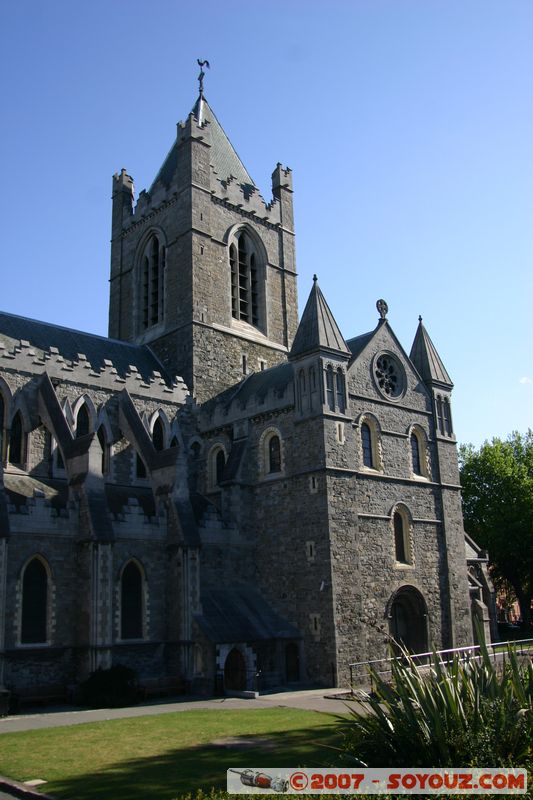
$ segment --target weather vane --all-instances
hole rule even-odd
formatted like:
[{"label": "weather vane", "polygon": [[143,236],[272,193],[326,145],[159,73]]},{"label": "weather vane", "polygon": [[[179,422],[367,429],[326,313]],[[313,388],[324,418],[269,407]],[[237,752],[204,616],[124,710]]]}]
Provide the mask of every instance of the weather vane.
[{"label": "weather vane", "polygon": [[199,92],[200,96],[203,96],[203,83],[205,75],[203,68],[205,66],[210,69],[209,61],[197,59],[197,63],[199,64],[200,68],[200,73],[198,77],[199,85]]}]

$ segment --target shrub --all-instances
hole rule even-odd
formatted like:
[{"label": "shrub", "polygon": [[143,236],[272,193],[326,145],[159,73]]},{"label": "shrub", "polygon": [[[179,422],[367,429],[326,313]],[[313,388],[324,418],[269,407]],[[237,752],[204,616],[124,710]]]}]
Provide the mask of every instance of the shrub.
[{"label": "shrub", "polygon": [[120,707],[134,704],[138,702],[139,696],[136,674],[132,669],[122,665],[116,665],[108,669],[98,669],[91,674],[87,680],[80,685],[80,704],[95,708],[104,707]]},{"label": "shrub", "polygon": [[363,692],[363,711],[351,708],[345,739],[345,751],[361,765],[373,767],[499,766],[531,768],[533,732],[533,668],[531,662],[522,667],[513,649],[509,647],[504,664],[497,669],[483,645],[479,657],[464,661],[457,657],[445,664],[435,652],[430,664],[423,669],[419,669],[407,652],[392,661],[392,678],[389,684],[374,669],[370,669],[374,690],[372,696]]}]

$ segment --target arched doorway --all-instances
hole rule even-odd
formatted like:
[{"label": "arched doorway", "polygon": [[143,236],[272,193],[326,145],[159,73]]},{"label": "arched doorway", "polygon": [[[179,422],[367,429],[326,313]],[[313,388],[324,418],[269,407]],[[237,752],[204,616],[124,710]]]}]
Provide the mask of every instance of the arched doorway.
[{"label": "arched doorway", "polygon": [[244,656],[237,648],[233,648],[228,655],[225,662],[224,671],[224,686],[225,690],[242,691],[246,689],[246,668]]},{"label": "arched doorway", "polygon": [[398,590],[391,599],[389,609],[389,626],[390,634],[396,642],[404,647],[412,653],[418,653],[427,652],[428,648],[427,615],[426,605],[423,596],[415,587],[405,586]]},{"label": "arched doorway", "polygon": [[286,645],[285,650],[285,658],[286,680],[290,683],[300,681],[299,649],[297,643],[291,642]]}]

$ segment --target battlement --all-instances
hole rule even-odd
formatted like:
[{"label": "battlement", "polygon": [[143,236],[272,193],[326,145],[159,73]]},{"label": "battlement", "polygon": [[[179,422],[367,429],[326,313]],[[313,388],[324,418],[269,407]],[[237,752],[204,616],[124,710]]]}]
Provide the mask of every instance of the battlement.
[{"label": "battlement", "polygon": [[78,353],[76,358],[68,359],[62,355],[57,347],[50,346],[48,350],[40,350],[31,346],[29,341],[22,339],[10,349],[4,341],[0,340],[0,369],[33,375],[39,372],[46,372],[52,379],[116,391],[126,388],[130,394],[183,405],[189,393],[183,379],[176,375],[170,387],[158,370],[152,370],[150,374],[142,374],[136,366],[131,364],[124,370],[119,371],[111,359],[103,359],[103,366],[95,367],[84,353]]},{"label": "battlement", "polygon": [[[79,503],[71,499],[65,508],[58,508],[39,491],[35,491],[33,497],[27,497],[23,503],[16,505],[9,503],[7,507],[11,533],[42,533],[66,537],[76,536],[76,530],[79,517]],[[129,497],[120,512],[115,512],[112,516],[112,530],[115,538],[162,539],[167,535],[167,514],[163,508],[154,516],[148,516],[143,509],[136,497]]]}]

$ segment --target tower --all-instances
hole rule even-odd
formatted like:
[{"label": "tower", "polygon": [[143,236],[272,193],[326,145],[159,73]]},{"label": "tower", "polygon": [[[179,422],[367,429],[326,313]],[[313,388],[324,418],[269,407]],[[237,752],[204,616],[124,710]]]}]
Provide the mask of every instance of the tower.
[{"label": "tower", "polygon": [[178,123],[176,140],[149,190],[141,192],[134,208],[132,179],[124,170],[113,177],[113,198],[109,331],[110,337],[150,346],[172,375],[181,375],[200,403],[241,380],[245,374],[267,368],[285,359],[297,327],[297,306],[291,172],[278,164],[272,174],[272,201],[266,204],[203,95],[202,90],[185,123]]}]

